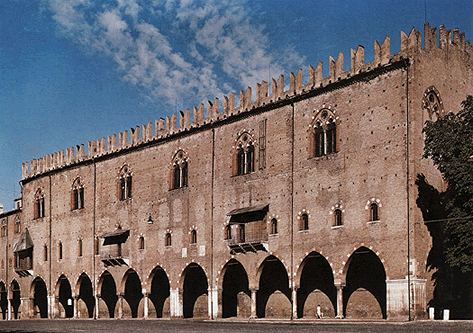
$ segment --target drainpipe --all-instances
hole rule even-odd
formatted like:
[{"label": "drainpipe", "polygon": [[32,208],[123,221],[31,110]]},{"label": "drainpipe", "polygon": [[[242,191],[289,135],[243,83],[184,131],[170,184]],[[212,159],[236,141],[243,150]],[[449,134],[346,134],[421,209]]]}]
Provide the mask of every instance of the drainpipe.
[{"label": "drainpipe", "polygon": [[[293,301],[291,312],[291,320],[293,320],[295,315],[297,319],[297,295],[295,287],[294,274],[294,228],[293,224],[294,212],[294,155],[294,147],[295,111],[294,103],[291,103],[292,118],[292,122],[291,151],[291,212],[290,217],[291,253],[291,276],[290,280],[292,288],[291,289]],[[296,313],[295,314],[293,310],[296,309]]]}]

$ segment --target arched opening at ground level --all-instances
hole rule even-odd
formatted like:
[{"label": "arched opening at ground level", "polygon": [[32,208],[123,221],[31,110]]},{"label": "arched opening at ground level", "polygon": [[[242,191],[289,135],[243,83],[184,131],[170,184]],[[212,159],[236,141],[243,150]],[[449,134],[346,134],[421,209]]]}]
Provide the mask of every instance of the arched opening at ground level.
[{"label": "arched opening at ground level", "polygon": [[347,262],[346,279],[346,285],[343,291],[343,301],[344,307],[343,312],[345,317],[358,318],[387,318],[386,311],[386,275],[383,263],[373,251],[365,247],[359,247],[350,257]]},{"label": "arched opening at ground level", "polygon": [[71,286],[66,276],[61,275],[57,283],[56,287],[58,290],[58,309],[59,313],[58,314],[59,318],[72,318],[74,314],[74,306],[72,297],[72,293]]},{"label": "arched opening at ground level", "polygon": [[79,291],[77,305],[77,317],[82,318],[93,318],[95,302],[93,294],[93,289],[91,281],[87,274],[83,273],[79,278],[78,285],[79,283]]},{"label": "arched opening at ground level", "polygon": [[208,318],[208,283],[206,275],[203,269],[198,264],[192,263],[186,267],[183,273],[184,282],[183,287],[183,310],[184,318]]},{"label": "arched opening at ground level", "polygon": [[280,260],[274,256],[269,256],[262,262],[260,269],[259,289],[256,295],[257,305],[256,303],[257,317],[260,318],[266,317],[277,318],[289,318],[292,316],[291,293],[289,286],[289,279],[288,274],[284,266]]},{"label": "arched opening at ground level", "polygon": [[248,318],[251,314],[251,298],[247,273],[241,263],[234,259],[231,259],[225,266],[223,270],[224,274],[222,289],[222,317],[224,318],[240,316]]},{"label": "arched opening at ground level", "polygon": [[152,306],[149,307],[149,317],[163,318],[164,317],[170,317],[170,305],[169,307],[170,286],[168,277],[165,271],[161,267],[157,266],[152,270],[151,291],[149,296]]},{"label": "arched opening at ground level", "polygon": [[112,276],[109,272],[104,272],[101,277],[101,283],[98,285],[101,285],[100,292],[100,298],[99,302],[102,306],[98,305],[99,307],[99,318],[114,318],[116,305],[118,300],[116,284]]},{"label": "arched opening at ground level", "polygon": [[15,319],[19,319],[20,318],[20,314],[19,310],[21,302],[20,295],[20,287],[17,281],[13,280],[10,287],[11,293],[12,293],[10,303],[13,314],[13,318]]},{"label": "arched opening at ground level", "polygon": [[38,277],[33,280],[31,291],[32,289],[33,302],[32,307],[33,305],[33,317],[38,318],[48,318],[48,313],[47,290],[46,285],[43,279]]},{"label": "arched opening at ground level", "polygon": [[7,312],[8,304],[7,295],[7,291],[4,283],[2,282],[0,282],[0,309],[2,314],[1,317],[2,320],[6,320],[7,318]]},{"label": "arched opening at ground level", "polygon": [[124,298],[130,307],[124,307],[123,312],[123,317],[127,318],[131,317],[132,318],[138,318],[138,309],[141,299],[143,298],[141,282],[139,276],[132,268],[125,273],[124,279],[126,280],[125,285],[125,289]]},{"label": "arched opening at ground level", "polygon": [[316,252],[312,252],[304,259],[301,265],[300,283],[300,287],[297,292],[297,306],[298,318],[305,317],[317,318],[317,307],[320,306],[320,310],[324,317],[335,317],[336,313],[336,304],[337,292],[334,283],[333,273],[329,263],[322,255]]}]

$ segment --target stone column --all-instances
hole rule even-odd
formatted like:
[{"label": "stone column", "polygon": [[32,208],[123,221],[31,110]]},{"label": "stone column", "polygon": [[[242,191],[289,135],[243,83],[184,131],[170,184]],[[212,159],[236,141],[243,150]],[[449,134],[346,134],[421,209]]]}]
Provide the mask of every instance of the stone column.
[{"label": "stone column", "polygon": [[219,310],[218,303],[218,289],[216,288],[209,288],[209,318],[212,319],[216,319],[218,315],[218,308]]},{"label": "stone column", "polygon": [[7,297],[7,320],[11,320],[12,319],[11,310],[11,299]]},{"label": "stone column", "polygon": [[343,289],[345,286],[345,284],[339,283],[335,283],[335,286],[337,290],[337,313],[336,318],[342,319],[343,317],[344,319],[343,312]]},{"label": "stone column", "polygon": [[180,292],[178,288],[174,289],[170,289],[170,314],[171,318],[182,318],[183,316],[183,306],[182,299],[183,295],[181,290]]},{"label": "stone column", "polygon": [[257,289],[252,289],[250,290],[251,294],[251,317],[249,318],[257,318],[257,313],[256,309],[257,305],[256,297]]},{"label": "stone column", "polygon": [[148,319],[149,315],[149,298],[148,293],[144,292],[143,294],[144,296],[143,300],[144,304],[144,312],[143,317],[144,319]]},{"label": "stone column", "polygon": [[78,309],[78,305],[79,297],[77,296],[72,296],[73,302],[73,318],[76,319],[80,317],[80,315]]},{"label": "stone column", "polygon": [[58,298],[57,298],[53,295],[49,295],[47,296],[48,306],[48,318],[50,319],[57,318],[57,310],[58,308],[56,303],[58,302]]},{"label": "stone column", "polygon": [[118,307],[118,315],[117,317],[118,319],[122,319],[123,317],[123,302],[124,296],[123,294],[119,294],[118,297],[117,305]]},{"label": "stone column", "polygon": [[298,288],[297,287],[293,287],[292,290],[292,319],[294,319],[298,318],[297,309],[297,292]]},{"label": "stone column", "polygon": [[99,310],[99,305],[100,295],[96,294],[94,298],[95,298],[94,319],[98,319],[100,317],[99,314],[100,313]]}]

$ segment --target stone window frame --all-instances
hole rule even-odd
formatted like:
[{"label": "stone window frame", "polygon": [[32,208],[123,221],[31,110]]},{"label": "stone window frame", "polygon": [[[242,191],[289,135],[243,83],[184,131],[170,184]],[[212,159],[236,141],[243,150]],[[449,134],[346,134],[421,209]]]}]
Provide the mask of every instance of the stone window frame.
[{"label": "stone window frame", "polygon": [[197,229],[194,227],[192,227],[189,232],[189,242],[191,246],[196,246],[197,244],[198,239],[197,236]]},{"label": "stone window frame", "polygon": [[129,164],[125,163],[120,169],[117,178],[117,196],[119,201],[124,201],[132,199],[133,187],[133,170]]},{"label": "stone window frame", "polygon": [[58,251],[58,260],[63,260],[64,256],[63,257],[64,253],[63,245],[62,241],[60,241],[57,243]]},{"label": "stone window frame", "polygon": [[3,219],[1,223],[1,235],[0,235],[3,239],[3,237],[7,237],[7,223],[6,219]]},{"label": "stone window frame", "polygon": [[18,215],[15,217],[14,228],[14,233],[16,234],[20,234],[21,232],[21,221]]},{"label": "stone window frame", "polygon": [[254,135],[251,130],[243,129],[239,131],[232,147],[232,175],[237,176],[249,174],[255,172],[256,154],[256,140]]},{"label": "stone window frame", "polygon": [[141,235],[138,238],[138,250],[144,250],[145,248],[145,238],[143,234],[139,234]]},{"label": "stone window frame", "polygon": [[309,124],[308,132],[309,140],[309,146],[308,148],[309,158],[320,157],[337,153],[339,150],[338,137],[339,139],[339,129],[340,119],[335,109],[332,109],[332,106],[324,104],[320,110],[318,109],[314,110],[312,118]]},{"label": "stone window frame", "polygon": [[74,181],[71,187],[71,210],[76,210],[85,208],[84,207],[84,186],[82,182],[80,177],[77,177]]},{"label": "stone window frame", "polygon": [[227,224],[224,229],[224,238],[225,236],[224,240],[228,241],[232,239],[232,226],[229,224]]},{"label": "stone window frame", "polygon": [[[380,221],[380,209],[382,206],[381,200],[377,198],[373,197],[366,201],[365,210],[368,211],[367,218],[368,216],[368,222],[366,223],[376,223]],[[372,213],[373,205],[376,205],[377,212],[377,216],[373,216],[373,211]],[[374,218],[377,217],[377,219]]]},{"label": "stone window frame", "polygon": [[331,207],[330,215],[333,215],[332,229],[340,228],[344,226],[345,224],[344,218],[345,212],[345,210],[342,204],[338,203]]},{"label": "stone window frame", "polygon": [[180,148],[174,152],[173,157],[171,161],[170,170],[169,189],[172,190],[183,188],[188,186],[189,168],[190,159],[187,152],[183,149]]},{"label": "stone window frame", "polygon": [[430,120],[436,120],[432,117],[443,117],[445,114],[445,112],[442,100],[441,100],[439,91],[433,86],[429,86],[425,91],[423,95],[422,104],[422,109],[427,111]]},{"label": "stone window frame", "polygon": [[38,219],[46,217],[45,216],[45,198],[44,191],[40,188],[38,188],[34,196],[34,219]]},{"label": "stone window frame", "polygon": [[169,248],[172,247],[172,231],[168,229],[165,234],[165,240],[164,238],[165,243],[164,244],[165,248]]},{"label": "stone window frame", "polygon": [[48,245],[46,244],[44,244],[43,247],[43,261],[46,262],[48,261],[49,253]]},{"label": "stone window frame", "polygon": [[309,210],[303,209],[299,212],[298,213],[297,220],[299,220],[299,232],[308,232],[310,229],[310,223],[309,225],[310,218],[310,214]]},{"label": "stone window frame", "polygon": [[78,249],[77,247],[78,253],[77,251],[78,257],[83,257],[83,239],[80,235],[80,237],[78,237],[77,241]]}]

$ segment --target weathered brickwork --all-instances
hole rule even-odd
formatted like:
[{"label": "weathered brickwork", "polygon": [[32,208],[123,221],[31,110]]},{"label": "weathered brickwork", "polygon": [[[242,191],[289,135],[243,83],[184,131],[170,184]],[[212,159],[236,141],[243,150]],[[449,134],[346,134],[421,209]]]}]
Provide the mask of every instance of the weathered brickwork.
[{"label": "weathered brickwork", "polygon": [[229,317],[314,318],[318,316],[347,318],[423,318],[433,291],[431,273],[426,271],[426,260],[432,242],[416,203],[415,177],[422,172],[435,187],[443,188],[442,178],[430,161],[422,159],[424,121],[457,109],[473,87],[473,52],[470,42],[455,29],[453,34],[442,26],[438,31],[425,25],[423,44],[420,32],[401,33],[401,51],[391,56],[389,36],[381,45],[376,41],[374,61],[365,65],[363,47],[351,51],[351,69],[344,71],[344,53],[329,61],[329,77],[322,77],[322,63],[310,68],[308,83],[302,82],[302,70],[290,75],[289,90],[284,91],[284,77],[272,81],[269,92],[267,81],[257,85],[253,101],[251,88],[241,91],[237,107],[234,94],[209,104],[206,113],[203,105],[131,130],[60,152],[23,164],[21,207],[0,215],[1,233],[0,306],[4,319],[45,317],[114,318],[130,317],[215,318]]}]

